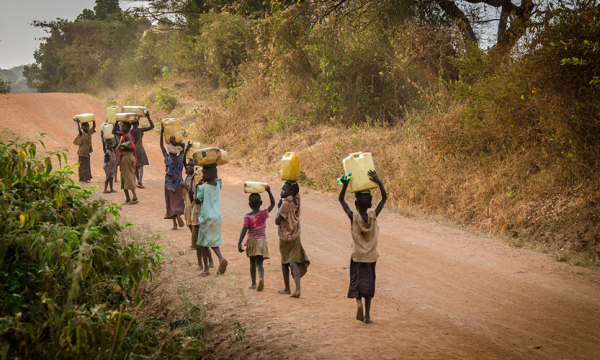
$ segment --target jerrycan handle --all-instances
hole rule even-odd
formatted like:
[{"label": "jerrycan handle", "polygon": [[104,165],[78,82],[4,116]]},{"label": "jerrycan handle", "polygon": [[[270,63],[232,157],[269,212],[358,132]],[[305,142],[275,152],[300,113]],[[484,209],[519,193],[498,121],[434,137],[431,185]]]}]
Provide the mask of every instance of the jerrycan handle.
[{"label": "jerrycan handle", "polygon": [[354,152],[356,153],[351,153],[350,156],[352,156],[354,158],[358,157],[364,153],[362,152]]}]

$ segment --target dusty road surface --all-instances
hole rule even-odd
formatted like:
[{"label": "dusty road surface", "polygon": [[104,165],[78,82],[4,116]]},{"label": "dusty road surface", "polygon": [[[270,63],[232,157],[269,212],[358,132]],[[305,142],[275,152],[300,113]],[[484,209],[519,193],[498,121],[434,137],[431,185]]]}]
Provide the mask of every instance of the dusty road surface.
[{"label": "dusty road surface", "polygon": [[[224,252],[230,263],[227,281],[238,283],[253,304],[243,312],[245,318],[258,319],[252,329],[254,344],[265,358],[523,358],[600,359],[600,276],[597,272],[556,262],[546,255],[511,247],[499,241],[424,221],[405,218],[386,209],[380,215],[379,260],[377,264],[377,289],[372,312],[373,324],[366,325],[355,320],[355,300],[346,299],[350,250],[350,225],[335,196],[303,190],[302,241],[312,263],[302,282],[302,297],[296,300],[276,293],[283,283],[279,271],[278,239],[272,213],[266,230],[272,258],[266,262],[266,288],[260,293],[249,290],[248,262],[245,256],[237,253],[237,241],[244,214],[249,211],[242,184],[246,180],[270,181],[276,190],[282,181],[228,165],[219,168],[219,175],[223,179],[222,204]],[[76,135],[76,127],[71,119],[74,114],[89,112],[97,114],[98,128],[106,115],[106,106],[82,95],[66,94],[0,95],[0,126],[29,138],[34,138],[38,131],[47,133],[45,143],[49,149],[68,148],[71,162],[75,161],[76,147],[71,144]],[[158,145],[158,134],[150,133],[144,139],[151,165],[145,171],[145,189],[139,191],[140,204],[124,207],[124,213],[134,224],[162,231],[163,237],[158,241],[171,251],[179,250],[186,255],[169,261],[173,264],[159,280],[165,283],[180,283],[192,291],[203,282],[213,281],[217,277],[198,278],[194,263],[195,255],[189,252],[190,237],[188,229],[169,231],[172,221],[164,220],[163,161]],[[101,146],[99,132],[94,138],[92,161],[93,181],[103,185]],[[110,200],[121,203],[125,196],[121,192],[106,196]],[[221,298],[232,303],[236,300]]]}]

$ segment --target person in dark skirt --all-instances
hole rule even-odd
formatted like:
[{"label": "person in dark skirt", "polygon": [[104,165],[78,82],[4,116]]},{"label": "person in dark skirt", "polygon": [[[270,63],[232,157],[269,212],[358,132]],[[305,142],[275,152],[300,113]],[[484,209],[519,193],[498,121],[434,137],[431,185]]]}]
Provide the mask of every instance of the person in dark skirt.
[{"label": "person in dark skirt", "polygon": [[[375,210],[367,211],[372,205],[372,196],[369,190],[357,192],[355,204],[356,212],[351,211],[345,200],[345,194],[349,183],[348,179],[341,178],[343,186],[339,195],[339,200],[344,210],[350,219],[351,223],[351,234],[352,238],[350,268],[350,283],[348,293],[348,298],[355,298],[357,302],[357,310],[356,319],[371,324],[370,311],[372,298],[374,297],[376,276],[375,269],[378,257],[377,248],[379,229],[376,219],[382,210],[387,199],[387,194],[383,184],[374,170],[370,170],[368,174],[371,179],[379,185],[382,198]],[[363,311],[362,298],[366,299]]]},{"label": "person in dark skirt", "polygon": [[164,126],[161,130],[160,141],[160,145],[164,158],[164,162],[166,166],[165,183],[165,192],[166,212],[165,219],[171,219],[173,222],[173,228],[170,230],[176,230],[180,227],[184,227],[185,223],[181,217],[184,213],[185,209],[185,205],[183,197],[182,186],[183,180],[184,158],[185,154],[191,144],[186,147],[183,142],[177,142],[173,136],[169,139],[169,143],[165,149],[164,143]]},{"label": "person in dark skirt", "polygon": [[149,165],[149,161],[143,145],[143,138],[144,132],[154,129],[154,124],[150,117],[150,113],[146,111],[145,115],[149,122],[149,126],[141,128],[139,126],[139,120],[132,123],[133,126],[130,132],[134,142],[136,150],[138,163],[138,179],[137,188],[144,188],[142,183],[144,171],[144,166]]},{"label": "person in dark skirt", "polygon": [[92,179],[90,158],[90,154],[93,152],[91,135],[95,133],[96,129],[96,124],[93,120],[93,126],[90,130],[89,123],[80,124],[79,120],[77,120],[78,131],[79,133],[73,143],[78,146],[79,178],[80,182],[88,182]]}]

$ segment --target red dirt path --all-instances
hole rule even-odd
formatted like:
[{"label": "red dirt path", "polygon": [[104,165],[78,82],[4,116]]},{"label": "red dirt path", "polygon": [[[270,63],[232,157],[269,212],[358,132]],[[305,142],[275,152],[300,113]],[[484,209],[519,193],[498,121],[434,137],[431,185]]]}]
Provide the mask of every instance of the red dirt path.
[{"label": "red dirt path", "polygon": [[[302,298],[294,299],[276,294],[282,286],[281,274],[275,271],[266,271],[266,290],[260,293],[245,290],[258,305],[248,310],[248,316],[265,320],[253,329],[255,335],[268,338],[281,328],[278,350],[266,351],[268,357],[345,358],[600,358],[600,276],[598,272],[557,262],[546,255],[511,247],[500,241],[421,220],[408,219],[385,209],[380,216],[379,260],[377,266],[377,290],[372,312],[374,323],[367,325],[354,320],[356,301],[346,298],[350,250],[349,237],[349,222],[334,196],[303,190],[302,241],[312,263],[302,282]],[[40,132],[47,133],[44,140],[48,149],[67,148],[70,152],[70,164],[76,160],[76,148],[72,143],[77,131],[71,116],[88,111],[97,114],[98,134],[93,136],[92,173],[96,183],[103,186],[102,153],[99,132],[107,107],[85,96],[73,94],[18,94],[0,96],[0,126],[31,140]],[[156,134],[151,133],[144,140],[151,165],[145,169],[145,189],[139,191],[140,204],[123,208],[127,218],[138,226],[144,226],[163,232],[161,242],[171,251],[188,249],[190,241],[187,229],[170,232],[171,221],[164,220],[163,163]],[[223,181],[222,204],[224,246],[223,251],[230,263],[230,279],[249,285],[248,262],[245,256],[237,253],[237,241],[248,202],[242,186],[244,180],[269,181],[276,190],[281,182],[228,164],[218,170]],[[166,270],[163,280],[185,282],[190,288],[206,280],[196,276],[193,265],[179,264]],[[278,268],[279,260],[276,228],[271,217],[268,223],[267,234],[272,258],[265,264],[268,269]],[[108,194],[107,199],[120,203],[124,200],[124,194]],[[194,253],[184,257],[193,263]]]}]

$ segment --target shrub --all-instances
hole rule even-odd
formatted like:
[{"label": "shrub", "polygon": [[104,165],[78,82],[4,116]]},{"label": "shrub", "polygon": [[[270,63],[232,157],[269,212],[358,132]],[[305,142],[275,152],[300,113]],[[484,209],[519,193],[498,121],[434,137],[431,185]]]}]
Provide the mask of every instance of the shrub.
[{"label": "shrub", "polygon": [[[51,159],[36,160],[37,147],[34,143],[0,142],[0,211],[3,215],[0,227],[0,350],[3,358],[37,359],[122,358],[138,358],[143,355],[160,353],[188,355],[199,354],[198,346],[189,347],[170,342],[159,349],[151,331],[139,324],[135,316],[125,312],[127,301],[134,301],[134,293],[141,281],[150,281],[160,268],[162,249],[151,240],[144,244],[120,238],[120,232],[125,228],[118,223],[119,207],[104,200],[93,198],[91,190],[83,190],[68,177],[74,174],[68,165],[58,170],[53,170]],[[67,158],[65,153],[56,152],[59,163]],[[135,298],[138,308],[144,303],[139,298]]]}]

